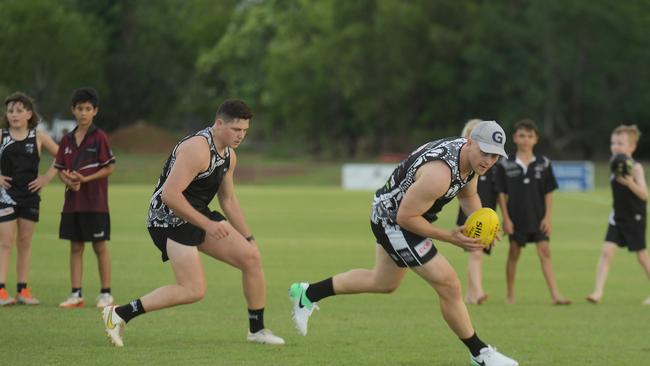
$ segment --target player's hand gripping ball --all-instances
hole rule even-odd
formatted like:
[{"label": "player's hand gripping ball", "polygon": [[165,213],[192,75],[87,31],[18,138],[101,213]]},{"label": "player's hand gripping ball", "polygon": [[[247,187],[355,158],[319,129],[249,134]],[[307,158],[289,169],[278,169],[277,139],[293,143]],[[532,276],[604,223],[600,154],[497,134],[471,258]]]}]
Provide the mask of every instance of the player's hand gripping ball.
[{"label": "player's hand gripping ball", "polygon": [[616,154],[611,157],[610,164],[611,171],[616,177],[629,175],[632,173],[633,165],[634,164],[632,158],[624,154]]},{"label": "player's hand gripping ball", "polygon": [[484,207],[473,212],[466,220],[465,225],[464,234],[471,238],[479,238],[482,245],[488,248],[494,241],[500,226],[499,218],[497,214],[493,209]]}]

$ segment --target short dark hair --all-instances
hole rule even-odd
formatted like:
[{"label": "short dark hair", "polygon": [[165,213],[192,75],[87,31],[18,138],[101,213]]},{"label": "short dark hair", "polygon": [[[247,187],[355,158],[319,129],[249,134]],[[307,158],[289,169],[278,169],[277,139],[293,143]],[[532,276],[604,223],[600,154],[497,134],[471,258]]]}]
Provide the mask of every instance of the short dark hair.
[{"label": "short dark hair", "polygon": [[[36,127],[41,119],[35,108],[35,104],[32,98],[24,93],[20,92],[14,92],[5,98],[4,103],[5,107],[9,107],[9,104],[16,103],[21,103],[25,109],[32,112],[32,116],[28,121],[28,128],[32,129]],[[5,113],[3,117],[5,126],[9,126],[9,122]]]},{"label": "short dark hair", "polygon": [[241,100],[235,99],[227,99],[222,103],[218,109],[216,114],[216,118],[220,118],[224,120],[224,122],[231,122],[236,119],[246,119],[250,120],[253,116],[253,114],[250,108],[246,103]]},{"label": "short dark hair", "polygon": [[86,87],[84,88],[80,88],[75,90],[72,95],[71,100],[71,105],[73,108],[78,104],[88,102],[92,104],[94,108],[97,108],[99,100],[97,91],[94,88]]},{"label": "short dark hair", "polygon": [[535,132],[536,135],[540,135],[539,134],[538,128],[536,124],[532,119],[528,118],[524,118],[516,122],[514,126],[514,130],[515,134],[518,130],[522,129]]}]

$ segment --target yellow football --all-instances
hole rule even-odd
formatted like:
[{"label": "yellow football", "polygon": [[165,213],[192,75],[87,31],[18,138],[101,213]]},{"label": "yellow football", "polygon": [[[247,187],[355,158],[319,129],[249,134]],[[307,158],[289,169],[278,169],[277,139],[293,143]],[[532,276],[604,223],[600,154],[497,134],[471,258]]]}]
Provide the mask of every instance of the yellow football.
[{"label": "yellow football", "polygon": [[486,247],[490,246],[494,241],[500,225],[499,217],[493,209],[484,207],[473,212],[466,220],[464,232],[466,236],[473,238],[479,238],[482,245]]}]

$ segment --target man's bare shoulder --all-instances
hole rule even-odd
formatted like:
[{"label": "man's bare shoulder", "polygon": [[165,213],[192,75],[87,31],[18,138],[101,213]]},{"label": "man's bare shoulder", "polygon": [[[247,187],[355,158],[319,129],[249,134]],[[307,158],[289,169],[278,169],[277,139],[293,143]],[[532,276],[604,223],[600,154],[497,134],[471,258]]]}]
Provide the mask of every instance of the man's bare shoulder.
[{"label": "man's bare shoulder", "polygon": [[416,179],[418,179],[422,176],[427,176],[427,179],[433,179],[446,181],[451,182],[451,170],[448,165],[444,162],[440,160],[436,160],[434,161],[428,162],[419,167],[416,173]]},{"label": "man's bare shoulder", "polygon": [[209,147],[207,139],[201,136],[193,136],[180,143],[177,150],[177,156],[180,154],[209,154]]}]

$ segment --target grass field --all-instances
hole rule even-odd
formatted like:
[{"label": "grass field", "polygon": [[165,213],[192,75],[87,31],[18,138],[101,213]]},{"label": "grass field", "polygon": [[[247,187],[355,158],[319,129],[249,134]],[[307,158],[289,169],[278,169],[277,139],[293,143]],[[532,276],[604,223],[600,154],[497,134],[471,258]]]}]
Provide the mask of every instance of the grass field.
[{"label": "grass field", "polygon": [[[423,281],[410,273],[395,294],[342,296],[324,300],[311,320],[309,337],[300,337],[292,327],[286,289],[296,280],[314,281],[348,269],[373,265],[374,245],[368,223],[371,192],[348,192],[332,187],[294,186],[239,186],[238,195],[263,252],[268,292],[266,324],[288,342],[280,348],[245,343],[247,320],[238,272],[221,263],[204,258],[209,289],[206,298],[199,303],[148,314],[130,323],[125,336],[125,349],[109,348],[97,309],[63,310],[56,307],[69,293],[68,244],[57,238],[58,216],[62,202],[62,185],[52,183],[43,193],[41,220],[35,235],[30,286],[42,302],[41,306],[0,308],[0,355],[3,365],[109,364],[314,365],[469,365],[466,349],[452,334],[439,313],[437,296]],[[575,304],[566,308],[552,306],[533,247],[523,251],[517,278],[517,304],[506,306],[504,270],[507,247],[503,241],[484,263],[484,284],[491,297],[485,305],[469,307],[478,335],[519,361],[521,365],[644,365],[650,357],[649,329],[650,308],[640,304],[650,293],[650,286],[634,256],[620,250],[609,275],[604,302],[596,307],[583,300],[591,290],[610,203],[609,191],[601,188],[591,193],[556,193],[552,241],[553,259],[560,288]],[[168,264],[162,264],[146,232],[144,220],[152,184],[133,185],[115,184],[109,188],[113,235],[110,245],[113,269],[113,292],[118,302],[128,301],[174,279]],[[91,247],[85,254],[84,294],[91,304],[98,291],[97,267]],[[458,271],[465,286],[466,254],[456,247],[441,242],[437,246]],[[449,228],[455,218],[455,203],[446,209],[438,224]],[[15,289],[15,252],[13,253],[7,286],[12,294]]]}]

